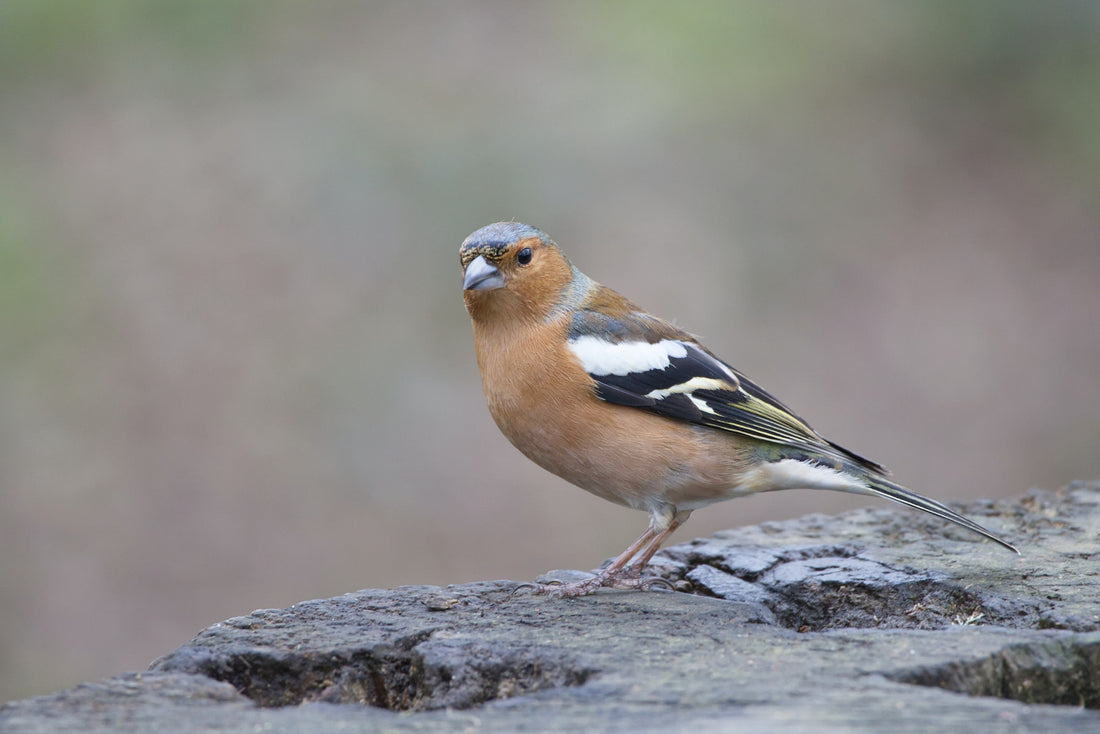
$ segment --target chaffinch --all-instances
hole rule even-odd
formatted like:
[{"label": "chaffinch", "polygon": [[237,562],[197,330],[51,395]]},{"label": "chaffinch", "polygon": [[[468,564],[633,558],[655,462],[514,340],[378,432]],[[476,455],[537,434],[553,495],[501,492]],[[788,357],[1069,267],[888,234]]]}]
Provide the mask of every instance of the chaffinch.
[{"label": "chaffinch", "polygon": [[649,513],[649,527],[636,541],[589,579],[559,586],[534,585],[536,592],[578,597],[603,587],[648,588],[641,572],[664,540],[697,509],[714,502],[761,492],[793,488],[823,489],[880,496],[949,520],[1015,551],[1011,544],[944,505],[891,482],[882,466],[823,438],[786,406],[708,350],[694,336],[642,310],[621,295],[582,274],[546,234],[526,224],[501,221],[473,232],[460,247],[465,306],[472,320],[477,357],[488,408],[500,430],[515,447],[540,466],[601,498]]}]

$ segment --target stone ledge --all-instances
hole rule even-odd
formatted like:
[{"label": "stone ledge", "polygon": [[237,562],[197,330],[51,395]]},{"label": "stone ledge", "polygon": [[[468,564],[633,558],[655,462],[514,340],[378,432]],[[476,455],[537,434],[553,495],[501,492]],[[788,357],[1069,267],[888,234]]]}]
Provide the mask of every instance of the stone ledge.
[{"label": "stone ledge", "polygon": [[186,729],[305,731],[699,731],[741,728],[757,731],[908,731],[979,726],[985,731],[1077,731],[1100,725],[1100,482],[1080,482],[1056,492],[1032,492],[1017,500],[974,503],[963,510],[1020,545],[1021,557],[912,512],[884,507],[743,528],[671,547],[658,555],[656,569],[683,593],[603,591],[588,598],[560,600],[511,593],[515,582],[499,581],[447,586],[367,590],[278,610],[261,610],[214,625],[153,664],[151,669],[0,707],[0,730],[15,732],[72,730],[171,731]]}]

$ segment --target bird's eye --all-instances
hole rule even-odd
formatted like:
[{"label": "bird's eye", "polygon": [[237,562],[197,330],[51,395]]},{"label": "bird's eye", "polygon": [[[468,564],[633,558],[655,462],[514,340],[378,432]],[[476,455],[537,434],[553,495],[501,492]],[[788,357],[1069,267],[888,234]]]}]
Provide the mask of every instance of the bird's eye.
[{"label": "bird's eye", "polygon": [[516,260],[521,266],[529,264],[531,262],[533,254],[530,247],[524,247],[516,253]]}]

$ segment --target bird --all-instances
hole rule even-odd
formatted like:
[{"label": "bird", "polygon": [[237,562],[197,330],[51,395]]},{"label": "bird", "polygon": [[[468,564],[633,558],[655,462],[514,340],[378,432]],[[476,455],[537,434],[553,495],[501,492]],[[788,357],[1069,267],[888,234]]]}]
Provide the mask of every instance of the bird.
[{"label": "bird", "polygon": [[537,594],[576,598],[604,588],[649,589],[658,579],[644,577],[644,569],[665,540],[696,510],[715,502],[770,491],[797,488],[855,493],[885,498],[945,519],[1018,553],[1011,543],[939,502],[892,482],[885,467],[826,439],[787,406],[706,348],[697,337],[652,314],[581,272],[547,234],[529,225],[511,221],[493,223],[470,234],[460,245],[464,304],[472,323],[476,356],[488,409],[500,431],[521,452],[539,466],[605,500],[649,513],[648,528],[624,551],[585,579],[563,583],[527,584]]}]

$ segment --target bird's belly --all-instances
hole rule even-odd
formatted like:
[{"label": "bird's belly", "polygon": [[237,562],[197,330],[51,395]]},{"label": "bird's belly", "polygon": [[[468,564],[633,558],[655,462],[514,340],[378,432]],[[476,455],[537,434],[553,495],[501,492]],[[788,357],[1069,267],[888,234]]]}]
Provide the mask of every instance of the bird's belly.
[{"label": "bird's belly", "polygon": [[736,484],[741,462],[735,447],[711,429],[700,428],[628,407],[599,403],[599,410],[587,411],[582,415],[549,411],[533,420],[513,420],[506,409],[490,405],[491,411],[504,435],[532,461],[562,478],[604,499],[634,508],[648,511],[659,505],[672,505],[678,508],[691,509],[727,498],[729,488]]}]

